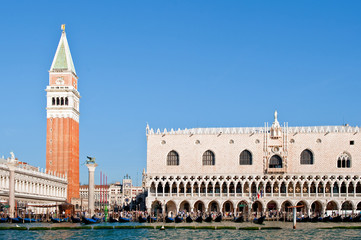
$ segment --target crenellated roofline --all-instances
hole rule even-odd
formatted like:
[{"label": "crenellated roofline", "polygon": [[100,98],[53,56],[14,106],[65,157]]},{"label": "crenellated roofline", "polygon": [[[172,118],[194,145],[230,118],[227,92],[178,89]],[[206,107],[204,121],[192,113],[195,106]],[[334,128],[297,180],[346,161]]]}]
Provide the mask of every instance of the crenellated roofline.
[{"label": "crenellated roofline", "polygon": [[[257,133],[261,134],[270,131],[270,127],[241,127],[235,128],[237,127],[229,128],[200,128],[180,129],[174,130],[173,128],[169,130],[168,129],[160,130],[159,128],[155,130],[156,129],[150,128],[147,124],[146,135],[162,135],[166,134],[173,135],[208,135],[231,134],[257,134]],[[339,125],[341,126],[306,126],[286,127],[282,127],[288,129],[285,131],[291,134],[304,133],[322,133],[326,134],[331,133],[359,133],[360,130],[358,126],[353,127],[349,126]]]}]

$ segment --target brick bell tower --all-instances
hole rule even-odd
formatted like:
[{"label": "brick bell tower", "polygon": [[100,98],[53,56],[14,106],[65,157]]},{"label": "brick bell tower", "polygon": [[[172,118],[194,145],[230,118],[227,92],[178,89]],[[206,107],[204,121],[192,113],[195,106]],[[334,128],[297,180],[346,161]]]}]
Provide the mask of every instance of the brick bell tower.
[{"label": "brick bell tower", "polygon": [[71,55],[65,31],[65,25],[62,25],[62,33],[49,73],[49,84],[46,89],[47,95],[47,129],[46,152],[46,166],[47,170],[58,173],[67,175],[68,180],[67,201],[70,202],[72,198],[79,198],[79,103],[80,95],[78,91],[78,80]]}]

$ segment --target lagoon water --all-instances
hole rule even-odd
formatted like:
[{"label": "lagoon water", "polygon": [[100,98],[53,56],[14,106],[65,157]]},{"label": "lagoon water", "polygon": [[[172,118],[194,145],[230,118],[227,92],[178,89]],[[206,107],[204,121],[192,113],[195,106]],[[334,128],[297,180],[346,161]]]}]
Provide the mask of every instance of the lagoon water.
[{"label": "lagoon water", "polygon": [[[180,239],[282,239],[334,239],[361,239],[361,229],[316,229],[314,224],[310,225],[301,225],[299,229],[293,231],[292,226],[293,225],[278,223],[276,224],[283,229],[277,230],[229,230],[221,229],[217,230],[199,229],[167,229],[163,231],[156,229],[87,229],[63,230],[0,230],[0,239],[52,239],[112,239],[169,239],[173,240]],[[19,224],[22,226],[32,227],[41,226],[76,226],[73,224]],[[115,225],[106,223],[100,225]],[[15,226],[10,224],[7,226]],[[322,224],[324,227],[328,225]],[[245,225],[237,225],[240,226],[247,226]]]},{"label": "lagoon water", "polygon": [[116,229],[112,230],[65,230],[29,231],[8,230],[0,232],[0,239],[83,239],[158,239],[233,239],[314,239],[361,239],[361,230],[345,229],[309,229],[293,230],[289,229],[285,230],[265,230],[253,231],[231,230],[200,230],[178,229],[168,229],[164,231],[149,229]]}]

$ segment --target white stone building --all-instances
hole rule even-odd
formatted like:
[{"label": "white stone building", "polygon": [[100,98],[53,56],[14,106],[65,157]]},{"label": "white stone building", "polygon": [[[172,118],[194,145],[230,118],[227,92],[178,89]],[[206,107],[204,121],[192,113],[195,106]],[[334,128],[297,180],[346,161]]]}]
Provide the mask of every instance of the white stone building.
[{"label": "white stone building", "polygon": [[275,120],[270,128],[266,122],[264,127],[240,128],[198,128],[179,130],[154,130],[147,127],[146,131],[147,141],[147,171],[144,175],[145,187],[148,193],[146,204],[148,210],[153,212],[161,210],[176,212],[181,210],[192,211],[251,212],[249,211],[265,212],[271,210],[287,211],[287,207],[291,205],[304,205],[298,209],[306,214],[345,210],[354,211],[361,209],[361,136],[359,127],[343,126],[290,127],[286,124],[280,125],[275,111]]},{"label": "white stone building", "polygon": [[[17,166],[15,172],[15,193],[16,209],[18,212],[27,210],[36,213],[45,213],[54,211],[58,208],[55,206],[66,202],[67,196],[67,179],[65,175],[62,175],[35,167],[21,161],[15,160]],[[8,205],[9,195],[9,169],[7,165],[9,159],[0,158],[0,202],[4,205]]]}]

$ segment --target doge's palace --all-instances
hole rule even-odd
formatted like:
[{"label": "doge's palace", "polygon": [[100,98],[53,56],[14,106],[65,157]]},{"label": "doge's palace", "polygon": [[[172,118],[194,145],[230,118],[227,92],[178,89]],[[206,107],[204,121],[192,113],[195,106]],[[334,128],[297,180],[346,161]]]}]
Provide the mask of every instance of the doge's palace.
[{"label": "doge's palace", "polygon": [[147,125],[146,133],[147,139],[147,171],[144,175],[144,185],[148,193],[146,202],[148,211],[154,213],[158,211],[175,212],[182,211],[193,212],[198,211],[205,212],[210,211],[239,213],[240,212],[265,212],[273,210],[287,211],[287,207],[296,205],[303,206],[297,209],[305,214],[322,214],[330,211],[338,212],[343,210],[353,212],[361,209],[361,141],[359,128],[346,125],[336,126],[289,127],[287,123],[280,125],[276,111],[272,125],[265,123],[263,127],[239,128],[206,128],[153,130]]}]

